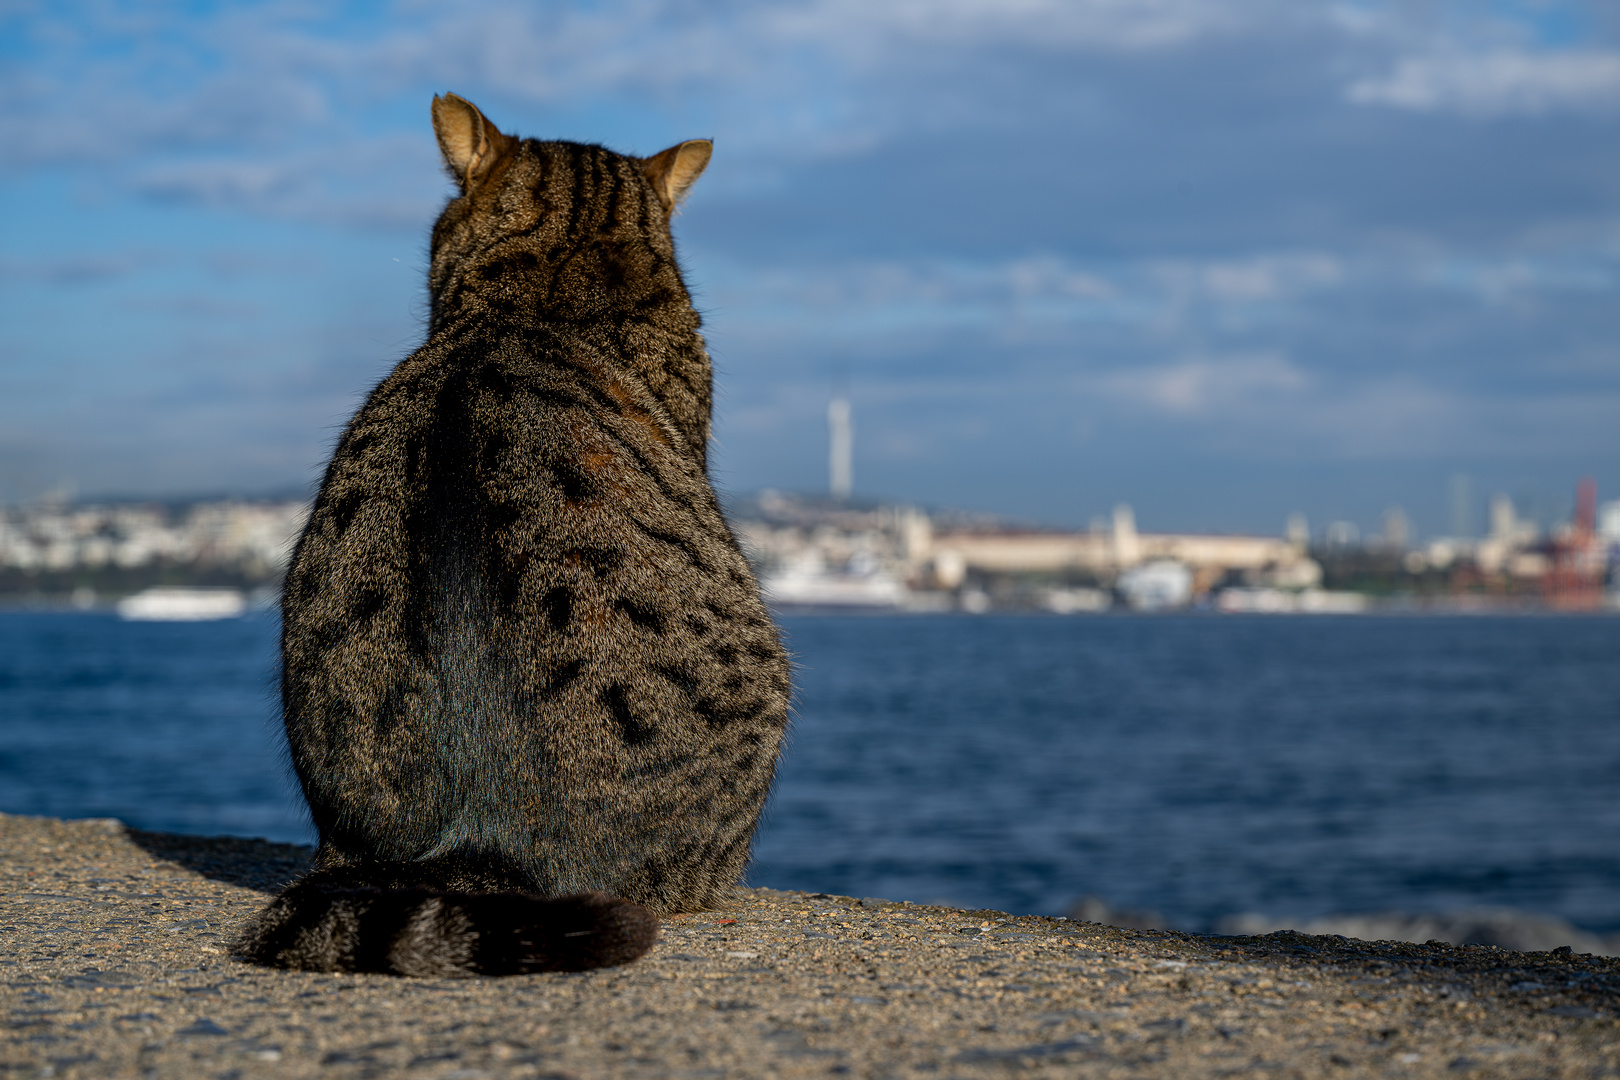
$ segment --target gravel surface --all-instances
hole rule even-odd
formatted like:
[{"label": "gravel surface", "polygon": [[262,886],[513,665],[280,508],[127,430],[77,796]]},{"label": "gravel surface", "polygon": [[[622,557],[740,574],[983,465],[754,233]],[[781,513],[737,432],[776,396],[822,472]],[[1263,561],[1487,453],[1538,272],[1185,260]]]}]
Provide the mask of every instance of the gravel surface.
[{"label": "gravel surface", "polygon": [[3,1076],[332,1077],[398,1076],[465,1080],[487,1077],[1159,1077],[1246,1076],[1590,1078],[1620,1075],[1620,960],[1571,954],[1510,952],[1487,946],[1417,945],[1293,934],[1217,938],[806,893],[744,888],[726,910],[669,918],[654,953],[629,967],[585,973],[451,981],[259,970],[230,958],[227,947],[238,927],[308,861],[309,849],[264,842],[145,834],[104,819],[72,822],[0,815],[0,989],[6,1024],[0,1059]]}]

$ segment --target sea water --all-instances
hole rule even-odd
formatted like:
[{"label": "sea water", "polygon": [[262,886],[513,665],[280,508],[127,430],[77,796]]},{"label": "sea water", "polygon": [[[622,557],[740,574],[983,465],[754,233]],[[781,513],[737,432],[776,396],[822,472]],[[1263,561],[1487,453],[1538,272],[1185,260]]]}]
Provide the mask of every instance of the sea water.
[{"label": "sea water", "polygon": [[[797,666],[795,721],[749,875],[753,884],[1058,914],[1087,893],[1197,929],[1244,910],[1300,919],[1337,912],[1503,905],[1561,916],[1599,933],[1620,928],[1620,617],[1325,617],[1160,616],[788,617],[782,623]],[[274,703],[275,619],[265,614],[212,623],[139,623],[94,613],[0,613],[0,811],[73,817],[112,816],[146,829],[312,839],[285,764]]]}]

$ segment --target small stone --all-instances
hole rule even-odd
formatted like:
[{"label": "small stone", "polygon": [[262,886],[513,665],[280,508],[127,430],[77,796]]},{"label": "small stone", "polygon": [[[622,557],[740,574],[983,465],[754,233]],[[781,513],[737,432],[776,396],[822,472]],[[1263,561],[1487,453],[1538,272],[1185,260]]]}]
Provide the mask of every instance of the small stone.
[{"label": "small stone", "polygon": [[1160,1034],[1178,1034],[1186,1030],[1187,1020],[1179,1018],[1167,1018],[1150,1021],[1140,1025],[1144,1030]]}]

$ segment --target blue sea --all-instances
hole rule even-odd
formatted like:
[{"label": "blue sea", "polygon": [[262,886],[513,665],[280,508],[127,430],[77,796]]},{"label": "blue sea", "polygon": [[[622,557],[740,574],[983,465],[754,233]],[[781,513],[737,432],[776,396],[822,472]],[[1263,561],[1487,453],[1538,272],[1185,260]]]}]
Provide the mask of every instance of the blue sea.
[{"label": "blue sea", "polygon": [[[1620,932],[1620,617],[1059,616],[789,617],[782,622],[798,667],[796,719],[750,873],[751,884],[1058,914],[1089,893],[1117,907],[1155,909],[1177,926],[1210,928],[1224,915],[1253,911],[1300,919],[1340,912],[1502,905],[1561,916],[1591,931]],[[276,624],[267,613],[218,623],[129,623],[101,613],[0,613],[0,811],[70,817],[110,816],[147,829],[308,841],[312,838],[283,761],[272,685]]]}]

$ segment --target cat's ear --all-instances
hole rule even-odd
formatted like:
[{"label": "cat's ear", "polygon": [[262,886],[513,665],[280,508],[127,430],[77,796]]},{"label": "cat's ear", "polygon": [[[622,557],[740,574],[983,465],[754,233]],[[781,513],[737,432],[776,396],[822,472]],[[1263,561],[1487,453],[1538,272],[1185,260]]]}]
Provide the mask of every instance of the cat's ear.
[{"label": "cat's ear", "polygon": [[705,139],[685,141],[644,160],[642,166],[644,173],[658,194],[666,209],[671,209],[682,200],[693,183],[708,164],[712,151],[712,141]]},{"label": "cat's ear", "polygon": [[437,139],[447,167],[464,192],[469,191],[485,178],[501,155],[517,141],[514,137],[502,134],[474,105],[454,94],[448,93],[441,97],[436,95],[432,103],[432,120]]}]

